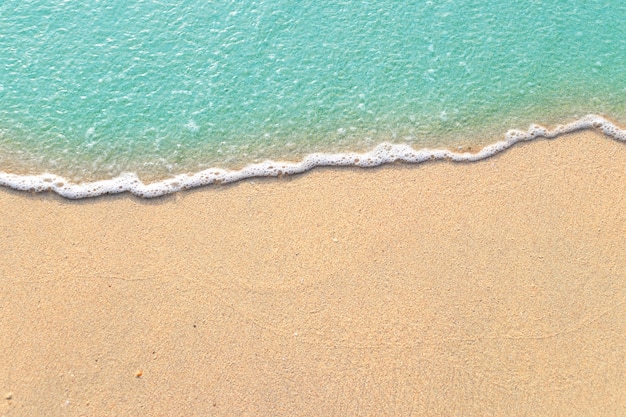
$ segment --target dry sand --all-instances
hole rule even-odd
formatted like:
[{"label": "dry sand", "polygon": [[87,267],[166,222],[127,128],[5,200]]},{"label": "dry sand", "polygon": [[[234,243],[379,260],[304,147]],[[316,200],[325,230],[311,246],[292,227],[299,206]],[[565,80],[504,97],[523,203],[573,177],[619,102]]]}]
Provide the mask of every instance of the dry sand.
[{"label": "dry sand", "polygon": [[293,178],[246,181],[231,186],[211,187],[148,201],[126,195],[71,202],[52,195],[33,195],[4,190],[0,194],[0,415],[480,415],[626,415],[626,145],[592,132],[522,145],[495,157],[475,164],[429,163],[418,166],[390,166],[379,169],[321,169]]}]

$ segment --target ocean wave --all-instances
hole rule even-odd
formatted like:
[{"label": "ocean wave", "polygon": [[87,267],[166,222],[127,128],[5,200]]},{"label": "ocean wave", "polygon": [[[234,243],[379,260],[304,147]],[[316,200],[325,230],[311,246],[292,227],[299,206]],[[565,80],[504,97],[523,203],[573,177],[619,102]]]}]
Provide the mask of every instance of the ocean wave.
[{"label": "ocean wave", "polygon": [[35,192],[51,191],[69,199],[79,199],[128,192],[143,198],[152,198],[206,185],[230,183],[254,177],[273,177],[299,174],[317,167],[373,167],[395,162],[415,164],[431,160],[445,160],[457,162],[471,162],[485,159],[501,152],[520,142],[530,141],[539,138],[553,139],[565,134],[588,129],[597,130],[619,141],[626,141],[626,132],[605,118],[595,115],[588,115],[576,121],[565,125],[560,125],[551,130],[539,125],[531,125],[527,131],[517,130],[509,130],[503,140],[484,147],[476,153],[465,152],[461,153],[446,149],[417,149],[405,144],[381,143],[367,153],[344,153],[328,154],[322,153],[308,154],[300,163],[268,161],[246,166],[239,170],[226,170],[218,168],[207,169],[193,174],[180,174],[168,179],[147,184],[143,183],[135,173],[126,173],[111,179],[84,183],[73,183],[62,177],[47,173],[39,175],[22,175],[0,172],[0,185],[17,190]]}]

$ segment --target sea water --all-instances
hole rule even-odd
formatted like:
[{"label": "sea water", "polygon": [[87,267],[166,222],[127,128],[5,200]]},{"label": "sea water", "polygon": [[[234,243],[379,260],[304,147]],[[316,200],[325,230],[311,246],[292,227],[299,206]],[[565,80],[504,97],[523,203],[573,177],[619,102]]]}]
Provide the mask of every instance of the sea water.
[{"label": "sea water", "polygon": [[149,197],[204,184],[233,181],[253,176],[298,173],[319,165],[371,166],[398,160],[413,162],[434,158],[472,160],[488,156],[518,141],[594,127],[623,140],[623,132],[607,120],[622,121],[626,104],[626,4],[616,0],[524,0],[372,1],[310,0],[234,1],[180,0],[173,2],[150,0],[5,0],[0,3],[0,184],[18,189],[51,190],[73,198],[125,191]]}]

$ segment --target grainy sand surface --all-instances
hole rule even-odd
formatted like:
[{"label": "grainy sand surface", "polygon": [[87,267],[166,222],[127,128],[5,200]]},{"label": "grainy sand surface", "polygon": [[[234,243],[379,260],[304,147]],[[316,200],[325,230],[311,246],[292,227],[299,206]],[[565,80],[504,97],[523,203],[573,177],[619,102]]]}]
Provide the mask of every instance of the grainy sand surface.
[{"label": "grainy sand surface", "polygon": [[4,190],[0,191],[0,416],[104,415],[507,415],[558,415],[603,416],[626,414],[626,145],[595,133],[578,134],[521,145],[490,159],[471,164],[433,163],[372,169],[321,169],[293,178],[254,180],[227,186],[210,187],[149,201],[123,195],[71,202],[49,194],[34,195]]}]

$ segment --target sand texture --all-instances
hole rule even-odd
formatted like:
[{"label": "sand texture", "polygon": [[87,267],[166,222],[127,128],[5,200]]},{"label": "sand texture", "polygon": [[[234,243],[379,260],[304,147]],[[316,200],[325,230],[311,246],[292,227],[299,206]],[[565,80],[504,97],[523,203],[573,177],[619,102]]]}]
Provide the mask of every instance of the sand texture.
[{"label": "sand texture", "polygon": [[389,166],[378,169],[319,169],[297,177],[245,181],[233,185],[209,187],[149,201],[123,195],[71,202],[54,195],[0,191],[0,416],[105,415],[203,416],[214,415],[465,415],[618,416],[626,413],[626,145],[596,133],[578,134],[520,145],[498,156],[476,163],[428,163],[417,166]]}]

